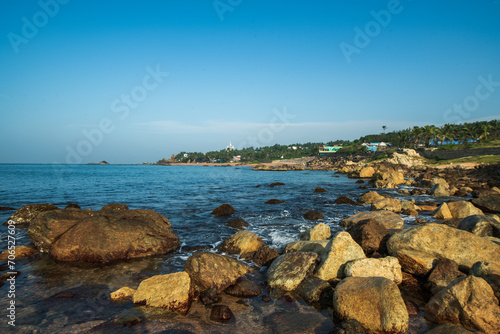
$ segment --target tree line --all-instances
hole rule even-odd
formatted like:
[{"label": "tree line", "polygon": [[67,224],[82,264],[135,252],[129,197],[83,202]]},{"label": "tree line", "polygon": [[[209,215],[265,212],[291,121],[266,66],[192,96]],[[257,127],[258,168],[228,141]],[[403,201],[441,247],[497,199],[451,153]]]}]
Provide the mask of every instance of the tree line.
[{"label": "tree line", "polygon": [[420,127],[415,127],[386,133],[387,126],[382,127],[383,133],[364,136],[352,141],[346,140],[336,140],[325,143],[315,142],[310,142],[303,144],[282,145],[278,144],[258,148],[251,147],[229,151],[224,149],[205,153],[197,152],[181,152],[171,158],[183,162],[205,162],[226,163],[233,160],[234,156],[241,156],[241,162],[268,162],[278,159],[289,159],[317,155],[319,147],[323,145],[334,146],[344,146],[338,153],[358,153],[366,150],[362,143],[385,142],[390,143],[396,148],[410,148],[448,146],[457,144],[465,146],[472,142],[487,143],[491,141],[500,139],[500,120],[495,120],[458,124],[446,124],[442,126],[428,125]]}]

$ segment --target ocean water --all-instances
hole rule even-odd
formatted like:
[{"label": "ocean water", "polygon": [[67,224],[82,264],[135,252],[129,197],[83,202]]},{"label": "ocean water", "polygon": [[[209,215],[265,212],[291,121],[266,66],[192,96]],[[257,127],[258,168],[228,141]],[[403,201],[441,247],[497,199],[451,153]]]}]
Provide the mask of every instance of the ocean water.
[{"label": "ocean water", "polygon": [[[214,248],[238,230],[223,225],[230,219],[241,218],[249,223],[248,229],[262,237],[269,246],[282,250],[288,242],[298,240],[300,233],[320,222],[328,224],[333,231],[340,230],[338,222],[346,216],[369,210],[368,206],[341,205],[332,203],[341,195],[355,199],[367,190],[360,190],[354,180],[330,171],[297,171],[279,172],[253,171],[248,167],[159,166],[136,165],[28,165],[0,164],[0,205],[18,208],[26,204],[52,203],[61,208],[70,203],[78,203],[81,207],[97,210],[110,203],[125,203],[132,209],[153,209],[168,218],[183,247],[178,251],[160,256],[116,262],[104,265],[54,262],[46,253],[16,261],[16,270],[21,272],[16,281],[16,331],[26,333],[78,333],[112,319],[130,316],[148,320],[131,327],[123,327],[123,332],[149,332],[154,333],[181,328],[187,332],[230,332],[244,325],[252,332],[261,332],[269,327],[264,316],[282,312],[298,312],[302,314],[318,314],[328,320],[328,311],[320,312],[303,303],[297,302],[294,308],[274,302],[263,305],[257,297],[236,313],[236,323],[222,326],[207,321],[202,309],[193,311],[189,317],[182,317],[124,303],[111,303],[109,293],[125,286],[136,288],[141,280],[153,275],[165,274],[182,270],[185,262],[192,253],[182,249],[194,246],[210,246]],[[221,219],[210,214],[212,210],[223,203],[231,204],[237,212],[230,217]],[[17,245],[30,245],[30,240],[24,227],[16,227]],[[302,215],[311,209],[324,213],[324,219],[313,222],[305,220]],[[1,225],[0,251],[7,249],[7,226]],[[7,306],[7,284],[0,288],[3,311]],[[14,211],[0,211],[0,221],[5,222]],[[286,203],[270,205],[263,202],[274,198]],[[6,327],[5,312],[0,312],[1,328]],[[326,193],[313,193],[317,186],[327,189]],[[284,182],[284,186],[268,187],[272,182]],[[387,190],[392,196],[398,197],[396,190]]]}]

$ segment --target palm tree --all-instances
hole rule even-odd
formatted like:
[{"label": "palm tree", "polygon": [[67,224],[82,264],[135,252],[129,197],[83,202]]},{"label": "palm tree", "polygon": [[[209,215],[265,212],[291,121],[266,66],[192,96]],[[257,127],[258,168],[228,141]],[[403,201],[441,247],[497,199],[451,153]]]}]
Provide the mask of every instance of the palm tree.
[{"label": "palm tree", "polygon": [[482,133],[479,137],[479,139],[482,139],[487,140],[487,136],[491,134],[487,131],[490,129],[490,125],[487,123],[483,123],[485,124],[481,124],[481,127]]}]

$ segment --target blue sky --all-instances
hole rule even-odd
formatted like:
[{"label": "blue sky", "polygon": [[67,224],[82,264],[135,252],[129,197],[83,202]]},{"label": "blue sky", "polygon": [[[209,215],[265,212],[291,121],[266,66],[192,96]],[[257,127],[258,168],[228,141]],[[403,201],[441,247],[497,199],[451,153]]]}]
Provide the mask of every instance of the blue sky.
[{"label": "blue sky", "polygon": [[[0,162],[94,162],[104,160],[114,163],[153,162],[181,151],[205,151],[222,149],[231,141],[236,147],[354,139],[366,134],[381,132],[381,126],[386,125],[389,131],[420,125],[500,118],[500,1],[294,1],[227,0],[187,1],[97,1],[41,0],[41,1],[0,1]],[[466,111],[459,112],[453,105],[469,104]]]}]

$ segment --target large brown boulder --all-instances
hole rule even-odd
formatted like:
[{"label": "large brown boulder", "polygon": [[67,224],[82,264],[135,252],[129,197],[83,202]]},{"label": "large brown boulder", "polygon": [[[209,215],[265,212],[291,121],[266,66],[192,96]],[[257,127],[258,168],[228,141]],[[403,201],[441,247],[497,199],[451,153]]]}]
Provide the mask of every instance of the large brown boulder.
[{"label": "large brown boulder", "polygon": [[306,252],[294,252],[282,255],[273,261],[266,274],[266,278],[269,286],[273,288],[278,288],[285,291],[294,291],[304,279],[312,274],[314,270],[318,256],[316,253]]},{"label": "large brown boulder", "polygon": [[445,220],[454,218],[453,217],[453,216],[447,204],[448,203],[442,203],[440,206],[431,213],[432,216],[438,219],[445,219]]},{"label": "large brown boulder", "polygon": [[500,246],[490,241],[465,231],[461,230],[442,224],[429,223],[425,225],[413,227],[394,234],[387,242],[387,249],[390,254],[397,257],[398,253],[414,252],[423,256],[437,259],[448,258],[458,263],[458,265],[467,269],[471,267],[476,261],[488,261],[496,263],[500,263]]},{"label": "large brown boulder", "polygon": [[360,170],[359,175],[360,178],[369,178],[373,177],[374,173],[375,173],[375,169],[373,167],[369,166],[367,167],[365,167]]},{"label": "large brown boulder", "polygon": [[313,252],[319,255],[322,253],[329,242],[329,240],[315,240],[313,241],[298,241],[292,242],[288,244],[287,245],[285,249],[285,253],[298,252],[296,251],[307,252]]},{"label": "large brown boulder", "polygon": [[359,222],[363,221],[374,220],[385,226],[388,229],[402,229],[404,225],[404,221],[400,215],[393,212],[387,211],[372,211],[368,212],[360,212],[352,216],[342,220],[339,225],[343,227],[349,227]]},{"label": "large brown boulder", "polygon": [[397,284],[402,283],[402,275],[401,266],[399,263],[397,258],[391,256],[383,258],[365,258],[353,260],[346,263],[344,270],[345,277],[384,277],[393,281]]},{"label": "large brown boulder", "polygon": [[371,205],[371,211],[382,211],[380,210],[390,211],[398,213],[402,210],[401,202],[395,199],[391,198],[385,198],[373,202]]},{"label": "large brown boulder", "polygon": [[41,204],[32,204],[26,205],[17,210],[9,219],[15,223],[13,224],[28,224],[34,219],[41,213],[59,209],[55,205],[47,203]]},{"label": "large brown boulder", "polygon": [[492,217],[483,215],[473,215],[465,218],[460,221],[458,225],[459,229],[465,230],[482,237],[493,237],[500,238],[500,224],[497,220]]},{"label": "large brown boulder", "polygon": [[406,333],[409,325],[409,316],[404,301],[396,284],[392,281],[386,278],[380,277],[348,277],[341,282],[336,286],[333,299],[334,311],[337,317],[343,320],[353,319],[361,323],[363,327],[375,333]]},{"label": "large brown boulder", "polygon": [[254,253],[258,251],[261,247],[265,246],[264,241],[258,236],[254,233],[249,231],[240,231],[235,234],[224,240],[220,245],[218,249],[220,252],[224,252],[228,254],[233,254],[242,255],[246,254],[252,256],[247,253]]},{"label": "large brown boulder", "polygon": [[455,218],[460,219],[473,215],[483,215],[484,213],[470,202],[466,201],[459,201],[455,202],[448,202],[447,204],[451,213],[454,219]]},{"label": "large brown boulder", "polygon": [[308,241],[308,240],[312,241],[317,240],[325,240],[330,238],[331,234],[331,230],[329,226],[323,223],[320,223],[313,227],[314,228],[309,229],[300,236],[301,240]]},{"label": "large brown boulder", "polygon": [[381,195],[374,191],[369,191],[367,192],[358,198],[358,202],[364,204],[370,204],[374,202],[375,201],[385,198],[385,197]]},{"label": "large brown boulder", "polygon": [[436,294],[440,289],[445,288],[451,283],[458,277],[465,276],[458,268],[458,264],[454,261],[449,259],[443,258],[437,264],[433,269],[428,278],[428,286],[433,294]]},{"label": "large brown boulder", "polygon": [[429,194],[433,196],[450,196],[450,192],[449,185],[446,183],[437,183],[430,189]]},{"label": "large brown boulder", "polygon": [[347,229],[347,231],[351,236],[362,248],[364,252],[367,256],[371,256],[375,252],[382,254],[387,252],[385,243],[388,239],[389,235],[389,231],[380,223],[374,220],[370,220],[366,221],[361,221]]},{"label": "large brown boulder", "polygon": [[132,297],[135,304],[147,305],[147,306],[163,308],[169,311],[179,313],[185,315],[188,311],[191,304],[193,292],[191,285],[191,280],[189,275],[184,271],[165,275],[157,275],[142,281]]},{"label": "large brown boulder", "polygon": [[[180,243],[178,237],[172,232],[168,219],[153,210],[105,210],[80,221],[70,228],[55,241],[50,249],[50,255],[55,259],[61,261],[106,262],[168,253],[179,247]],[[77,212],[79,210],[71,210]]]},{"label": "large brown boulder", "polygon": [[205,291],[211,288],[215,288],[219,292],[236,283],[237,279],[243,276],[254,269],[233,258],[209,252],[197,252],[188,258],[183,269],[190,275],[194,288],[198,291]]},{"label": "large brown boulder", "polygon": [[451,323],[487,333],[500,333],[500,308],[498,304],[498,300],[494,295],[493,291],[486,281],[481,278],[473,276],[458,278],[446,288],[441,290],[435,295],[431,299],[425,307],[425,317],[431,321],[438,323]]},{"label": "large brown boulder", "polygon": [[28,229],[28,233],[33,243],[41,252],[49,252],[52,245],[59,237],[71,228],[82,221],[82,220],[99,214],[91,210],[66,209],[63,210],[58,209],[51,211],[39,215],[37,218],[33,219]]},{"label": "large brown boulder", "polygon": [[316,270],[315,275],[316,276],[326,281],[337,278],[341,278],[344,277],[344,266],[349,261],[366,257],[362,249],[352,238],[349,233],[342,231],[334,235],[325,248],[320,257],[321,261]]},{"label": "large brown boulder", "polygon": [[500,194],[498,193],[493,193],[488,195],[477,198],[472,199],[472,203],[476,206],[481,209],[485,212],[492,213],[500,213]]}]

